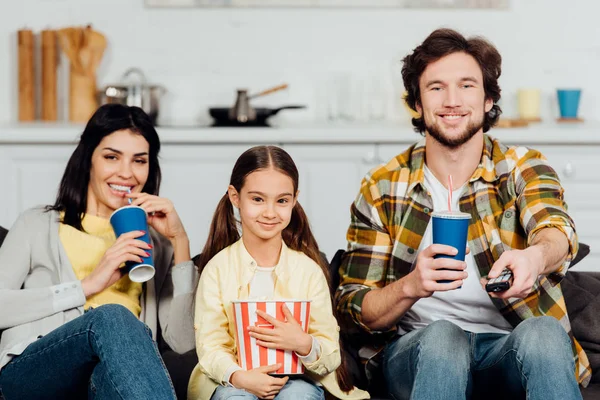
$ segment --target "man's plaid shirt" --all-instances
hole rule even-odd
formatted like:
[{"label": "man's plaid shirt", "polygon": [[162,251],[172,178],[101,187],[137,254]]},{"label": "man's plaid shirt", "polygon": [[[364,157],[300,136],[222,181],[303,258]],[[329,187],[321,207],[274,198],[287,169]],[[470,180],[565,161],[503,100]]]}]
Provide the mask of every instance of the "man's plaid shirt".
[{"label": "man's plaid shirt", "polygon": [[[513,328],[526,318],[545,315],[556,317],[572,339],[577,380],[586,387],[592,374],[586,354],[573,336],[560,283],[578,249],[578,243],[573,221],[567,213],[559,177],[539,152],[523,147],[509,147],[484,134],[484,146],[480,163],[471,178],[459,203],[461,211],[471,214],[472,218],[468,233],[468,245],[474,257],[481,276],[486,276],[494,263],[504,251],[526,248],[540,230],[547,227],[557,228],[565,234],[570,244],[569,254],[563,265],[555,272],[539,278],[527,299],[504,300],[492,298],[494,304]],[[358,325],[362,330],[376,337],[383,332],[373,332],[362,322],[361,305],[364,297],[371,289],[383,287],[407,275],[415,263],[418,249],[433,210],[432,200],[424,185],[425,138],[386,164],[371,170],[362,181],[360,192],[351,208],[351,224],[347,232],[348,250],[340,268],[341,282],[335,296],[338,312],[346,329],[350,331]],[[377,360],[371,357],[382,347],[366,345],[360,353],[364,362]]]}]

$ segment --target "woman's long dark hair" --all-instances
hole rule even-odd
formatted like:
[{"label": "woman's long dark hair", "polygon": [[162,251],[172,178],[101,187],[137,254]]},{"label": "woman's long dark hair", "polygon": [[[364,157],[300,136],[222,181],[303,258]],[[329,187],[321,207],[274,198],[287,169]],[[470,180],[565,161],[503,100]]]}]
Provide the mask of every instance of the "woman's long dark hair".
[{"label": "woman's long dark hair", "polygon": [[99,107],[88,122],[82,134],[78,145],[69,159],[60,183],[58,194],[55,203],[47,207],[48,211],[53,210],[65,213],[62,222],[83,232],[82,220],[86,211],[87,204],[88,186],[90,177],[92,154],[103,138],[119,130],[129,130],[143,136],[149,144],[149,175],[142,192],[156,195],[159,191],[161,180],[161,173],[158,158],[158,154],[160,150],[160,141],[157,133],[148,115],[140,107],[131,107],[118,104],[109,104]]},{"label": "woman's long dark hair", "polygon": [[[290,177],[293,183],[295,194],[298,189],[299,175],[296,165],[288,153],[276,146],[256,146],[244,152],[235,163],[230,179],[230,183],[240,194],[247,176],[256,171],[272,168]],[[207,240],[201,255],[196,263],[201,271],[208,262],[219,252],[239,240],[238,222],[235,217],[233,207],[227,192],[221,199],[214,214]],[[300,204],[297,202],[292,211],[290,224],[282,231],[282,236],[285,243],[290,249],[304,253],[319,265],[330,287],[332,285],[327,260],[322,257],[317,243],[311,231],[307,217]],[[341,364],[336,371],[336,376],[341,389],[347,392],[353,388],[344,353],[340,344]]]}]

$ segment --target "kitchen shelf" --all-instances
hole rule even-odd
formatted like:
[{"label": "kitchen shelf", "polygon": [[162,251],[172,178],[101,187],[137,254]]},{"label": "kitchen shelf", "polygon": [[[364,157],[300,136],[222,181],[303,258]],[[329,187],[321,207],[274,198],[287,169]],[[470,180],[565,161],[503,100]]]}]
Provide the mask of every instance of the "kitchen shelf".
[{"label": "kitchen shelf", "polygon": [[[364,143],[404,143],[417,141],[422,137],[413,131],[411,126],[404,124],[359,124],[323,124],[318,124],[277,127],[220,128],[206,127],[156,127],[163,144],[247,144],[269,143],[273,144]],[[493,128],[489,133],[507,143],[516,144],[524,143],[529,145],[542,144],[600,144],[600,122],[586,122],[578,124],[563,124],[550,122],[531,125],[527,127],[509,128]],[[61,144],[76,143],[85,126],[81,124],[33,122],[35,123],[13,123],[0,126],[0,144]]]}]

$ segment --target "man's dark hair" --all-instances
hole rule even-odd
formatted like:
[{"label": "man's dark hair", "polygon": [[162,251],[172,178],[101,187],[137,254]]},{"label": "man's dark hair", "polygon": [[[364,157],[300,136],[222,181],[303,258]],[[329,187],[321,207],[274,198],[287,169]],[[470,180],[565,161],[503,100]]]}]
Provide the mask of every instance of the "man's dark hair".
[{"label": "man's dark hair", "polygon": [[[438,29],[431,33],[422,44],[415,48],[412,54],[407,55],[403,60],[402,75],[405,88],[407,92],[406,101],[410,108],[416,111],[417,105],[421,106],[421,98],[419,86],[420,77],[428,65],[448,55],[459,52],[463,52],[473,57],[479,65],[482,71],[485,99],[490,99],[494,102],[492,109],[484,115],[483,132],[487,132],[491,127],[495,125],[502,111],[497,103],[501,96],[501,90],[498,84],[498,79],[501,74],[501,56],[495,47],[488,41],[481,37],[466,38],[455,30],[449,29]],[[418,118],[412,118],[412,123],[416,132],[424,133],[426,129],[423,115]]]}]

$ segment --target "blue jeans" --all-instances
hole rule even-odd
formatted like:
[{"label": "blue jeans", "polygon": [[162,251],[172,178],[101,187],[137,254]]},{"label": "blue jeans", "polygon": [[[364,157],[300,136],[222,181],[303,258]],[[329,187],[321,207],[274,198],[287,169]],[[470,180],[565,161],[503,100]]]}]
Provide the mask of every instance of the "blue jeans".
[{"label": "blue jeans", "polygon": [[513,399],[526,398],[530,400],[545,399],[549,400],[582,399],[576,379],[572,345],[568,335],[554,317],[535,317],[524,320],[509,334],[484,333],[478,334],[467,332],[447,321],[436,321],[425,328],[409,332],[387,346],[384,351],[383,371],[388,390],[394,399],[430,400],[441,399],[468,399],[472,397],[487,399]]},{"label": "blue jeans", "polygon": [[22,354],[16,357],[0,371],[0,388],[6,400],[47,399],[72,399],[87,398],[99,400],[110,399],[175,399],[174,390],[155,343],[152,338],[150,329],[123,306],[111,304],[96,308],[54,330],[29,345]]},{"label": "blue jeans", "polygon": [[[283,387],[279,393],[275,397],[276,400],[325,400],[323,388],[299,378],[290,378]],[[242,400],[255,400],[257,397],[242,389],[238,389],[233,387],[219,386],[217,388],[211,397],[211,400],[223,400],[227,399]]]}]

